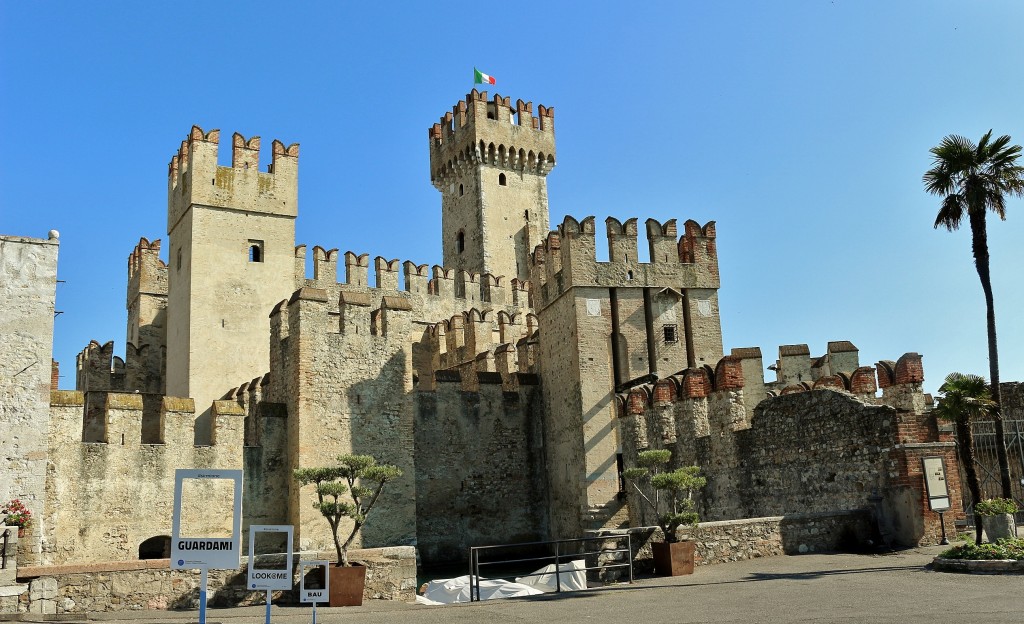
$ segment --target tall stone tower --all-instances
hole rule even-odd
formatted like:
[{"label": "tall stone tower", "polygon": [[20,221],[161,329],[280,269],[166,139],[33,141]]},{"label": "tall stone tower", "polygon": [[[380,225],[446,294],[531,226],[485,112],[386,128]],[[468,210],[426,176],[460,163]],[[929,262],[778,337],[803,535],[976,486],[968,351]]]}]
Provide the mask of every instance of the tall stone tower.
[{"label": "tall stone tower", "polygon": [[294,290],[294,256],[297,191],[298,143],[287,146],[275,139],[269,172],[258,172],[260,137],[248,139],[237,133],[232,136],[232,167],[218,166],[219,130],[206,133],[195,125],[169,164],[168,203],[168,232],[170,240],[168,276],[166,391],[169,395],[194,398],[197,412],[208,412],[211,403],[233,386],[262,374],[269,368],[268,316],[272,308]]},{"label": "tall stone tower", "polygon": [[534,117],[533,103],[519,100],[511,107],[508,97],[495,96],[489,102],[487,93],[474,90],[429,129],[431,181],[442,194],[443,263],[446,267],[522,280],[529,279],[529,255],[547,234],[549,225],[546,177],[555,164],[554,109],[540,105]]},{"label": "tall stone tower", "polygon": [[701,369],[719,362],[723,352],[718,297],[720,283],[714,222],[702,226],[688,220],[679,238],[675,219],[663,223],[649,218],[646,223],[650,262],[639,262],[637,220],[606,219],[609,262],[597,262],[595,218],[567,218],[535,251],[531,260],[532,273],[530,282],[539,322],[539,358],[546,416],[544,439],[548,460],[550,524],[553,535],[574,535],[586,530],[619,526],[625,519],[617,468],[620,449],[616,424],[617,392],[689,369]]}]

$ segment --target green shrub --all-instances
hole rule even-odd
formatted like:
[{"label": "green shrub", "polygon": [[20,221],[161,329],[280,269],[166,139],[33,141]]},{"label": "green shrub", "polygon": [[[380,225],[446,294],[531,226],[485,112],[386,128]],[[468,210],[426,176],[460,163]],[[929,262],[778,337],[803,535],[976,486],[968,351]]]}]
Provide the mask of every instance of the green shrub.
[{"label": "green shrub", "polygon": [[956,546],[941,553],[941,557],[949,559],[992,560],[1017,560],[1024,559],[1024,538],[1006,538],[994,543],[985,543],[978,545],[971,543]]},{"label": "green shrub", "polygon": [[1005,514],[1012,514],[1018,512],[1018,507],[1013,499],[999,498],[994,498],[977,503],[974,508],[976,513],[983,516],[995,516]]}]

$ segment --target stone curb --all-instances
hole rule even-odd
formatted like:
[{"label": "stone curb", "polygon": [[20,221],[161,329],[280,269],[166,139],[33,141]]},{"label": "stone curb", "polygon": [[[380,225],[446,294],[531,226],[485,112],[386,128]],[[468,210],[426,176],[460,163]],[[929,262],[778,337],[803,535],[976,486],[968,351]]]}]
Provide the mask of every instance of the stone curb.
[{"label": "stone curb", "polygon": [[1024,574],[1024,560],[977,560],[949,559],[935,556],[932,563],[932,567],[935,571],[974,574]]}]

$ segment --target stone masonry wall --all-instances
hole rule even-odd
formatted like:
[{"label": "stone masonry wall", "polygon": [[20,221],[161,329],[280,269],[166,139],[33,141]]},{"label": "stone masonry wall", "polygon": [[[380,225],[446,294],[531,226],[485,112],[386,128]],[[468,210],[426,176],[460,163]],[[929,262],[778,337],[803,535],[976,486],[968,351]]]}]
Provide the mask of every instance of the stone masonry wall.
[{"label": "stone masonry wall", "polygon": [[[700,500],[701,516],[713,520],[823,512],[836,508],[872,510],[883,538],[888,542],[906,545],[938,542],[938,516],[927,509],[920,458],[937,455],[945,458],[954,518],[959,512],[960,482],[952,468],[956,463],[953,443],[941,435],[932,416],[923,410],[919,355],[909,354],[901,358],[898,370],[919,372],[905,377],[902,384],[888,384],[882,400],[893,405],[878,404],[879,399],[859,397],[830,387],[786,394],[759,402],[749,423],[745,422],[744,391],[719,389],[731,370],[735,373],[725,385],[743,386],[742,368],[738,359],[725,357],[715,372],[715,391],[707,395],[707,434],[702,432],[701,383],[689,383],[707,375],[696,371],[658,381],[652,390],[641,387],[631,389],[620,425],[627,468],[634,464],[637,451],[649,448],[671,448],[678,461],[693,459],[708,479]],[[676,412],[673,418],[661,414],[668,406]],[[650,521],[634,513],[633,523]]]},{"label": "stone masonry wall", "polygon": [[0,501],[5,502],[18,498],[34,513],[34,519],[22,546],[25,554],[22,564],[37,562],[43,547],[42,536],[49,529],[44,514],[47,504],[45,482],[47,475],[49,405],[58,247],[57,232],[52,232],[48,240],[0,235],[0,381],[0,480]]},{"label": "stone masonry wall", "polygon": [[[82,442],[81,435],[85,400],[81,392],[52,392],[49,436],[51,469],[47,472],[46,493],[51,500],[61,502],[47,507],[44,564],[58,564],[88,560],[137,560],[139,544],[155,536],[170,535],[173,508],[175,469],[184,468],[242,469],[243,413],[233,402],[217,401],[214,407],[214,446],[193,445],[195,411],[190,400],[165,397],[160,420],[163,425],[160,444],[142,444],[142,398],[135,394],[108,394],[103,420],[105,428],[100,442]],[[211,513],[216,496],[186,498],[186,524],[213,537],[228,529],[224,514]]]},{"label": "stone masonry wall", "polygon": [[[120,563],[112,562],[59,566],[38,566],[21,570],[22,581],[28,583],[28,590],[21,594],[16,604],[5,604],[5,612],[52,614],[198,608],[199,573],[191,570],[171,570],[167,558]],[[410,600],[414,598],[416,587],[416,550],[409,546],[350,551],[351,559],[368,565],[363,599]],[[208,600],[211,608],[264,604],[265,593],[246,590],[247,561],[244,557],[239,570],[210,570],[208,581]],[[298,561],[329,558],[327,553],[295,553],[293,562],[295,590],[272,592],[274,603],[295,604],[298,587]]]},{"label": "stone masonry wall", "polygon": [[797,512],[818,512],[836,508],[856,509],[869,505],[869,497],[879,495],[887,485],[893,467],[888,456],[894,440],[897,413],[893,408],[866,404],[843,392],[826,389],[812,392],[786,395],[761,402],[756,408],[750,429],[737,434],[738,454],[742,461],[733,467],[742,474],[743,506],[749,516],[779,515]]},{"label": "stone masonry wall", "polygon": [[[284,371],[271,371],[271,395],[285,397],[288,415],[288,473],[297,468],[328,465],[339,455],[349,453],[374,455],[380,462],[398,465],[404,476],[388,484],[355,545],[395,545],[415,542],[416,503],[413,437],[414,400],[412,394],[411,327],[408,310],[387,310],[381,319],[380,332],[371,332],[368,322],[357,331],[338,333],[339,317],[329,315],[326,291],[305,287],[295,293],[287,305],[276,308],[271,319],[274,334],[288,337],[272,347],[284,351],[271,359],[282,362]],[[297,542],[302,549],[328,549],[334,542],[320,513],[311,506],[315,498],[313,486],[301,487],[290,479],[288,501],[289,523],[294,525]]]},{"label": "stone masonry wall", "polygon": [[417,518],[416,524],[417,546],[423,561],[429,563],[466,560],[469,546],[536,541],[547,539],[546,495],[539,385],[520,383],[517,391],[504,390],[498,373],[482,374],[478,392],[463,391],[457,375],[438,382],[435,392],[417,392],[417,413],[415,427]]},{"label": "stone masonry wall", "polygon": [[[721,521],[702,522],[695,528],[684,527],[678,530],[679,538],[693,541],[695,545],[695,565],[710,565],[773,556],[842,551],[856,551],[870,547],[878,539],[873,516],[866,510],[843,510],[838,511]],[[653,567],[650,545],[651,541],[662,541],[661,529],[656,527],[629,528],[635,554],[634,564],[637,571],[650,571]],[[601,535],[616,535],[621,531],[600,532]]]}]

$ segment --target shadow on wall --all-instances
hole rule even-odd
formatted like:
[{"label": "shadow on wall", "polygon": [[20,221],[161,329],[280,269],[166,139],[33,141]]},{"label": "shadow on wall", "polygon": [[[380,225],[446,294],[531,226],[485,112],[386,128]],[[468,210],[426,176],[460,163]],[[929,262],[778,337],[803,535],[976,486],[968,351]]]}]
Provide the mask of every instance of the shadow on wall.
[{"label": "shadow on wall", "polygon": [[852,553],[864,553],[875,552],[885,547],[874,514],[869,510],[856,510],[838,514],[797,514],[784,516],[779,525],[779,529],[783,552],[787,555],[792,555],[834,551]]}]

